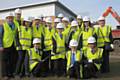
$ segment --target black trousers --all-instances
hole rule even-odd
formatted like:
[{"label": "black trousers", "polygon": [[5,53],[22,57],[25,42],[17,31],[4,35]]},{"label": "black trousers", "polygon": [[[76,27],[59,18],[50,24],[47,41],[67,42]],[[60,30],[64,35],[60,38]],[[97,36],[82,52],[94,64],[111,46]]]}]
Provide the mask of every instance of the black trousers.
[{"label": "black trousers", "polygon": [[[45,76],[49,75],[49,74],[51,70],[51,57],[50,57],[46,59],[43,64],[44,68],[43,66],[43,71]],[[44,51],[42,56],[42,60],[51,55],[51,50],[47,51]]]},{"label": "black trousers", "polygon": [[110,71],[109,60],[109,51],[105,50],[105,47],[102,48],[104,49],[102,58],[103,60],[101,67],[101,73],[108,73]]},{"label": "black trousers", "polygon": [[83,73],[83,78],[86,79],[93,77],[96,77],[96,73],[98,70],[94,63],[86,63],[88,64],[84,64]]},{"label": "black trousers", "polygon": [[11,47],[7,48],[4,49],[2,56],[2,76],[11,76],[9,77],[13,76],[13,73],[15,69],[16,61],[16,57],[17,55],[16,50],[13,44]]},{"label": "black trousers", "polygon": [[74,62],[76,63],[72,66],[74,67],[72,67],[68,70],[68,74],[70,78],[73,78],[80,79],[80,64],[78,62]]},{"label": "black trousers", "polygon": [[52,74],[58,76],[65,76],[65,70],[66,72],[65,67],[66,69],[65,64],[65,59],[59,58],[61,59],[52,60],[52,66],[53,66],[52,70]]}]

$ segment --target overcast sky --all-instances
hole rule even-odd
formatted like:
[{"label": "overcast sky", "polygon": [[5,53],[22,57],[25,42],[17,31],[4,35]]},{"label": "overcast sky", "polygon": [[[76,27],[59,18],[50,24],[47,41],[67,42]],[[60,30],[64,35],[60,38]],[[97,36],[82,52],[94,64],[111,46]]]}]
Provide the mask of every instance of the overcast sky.
[{"label": "overcast sky", "polygon": [[[66,6],[72,10],[77,14],[79,14],[83,16],[90,16],[91,20],[96,21],[94,20],[98,20],[96,19],[103,14],[103,12],[108,8],[106,7],[112,6],[115,11],[120,15],[120,0],[58,0],[61,2]],[[51,1],[49,0],[0,0],[0,7],[1,9],[6,8],[17,6],[26,5],[35,3],[39,3],[45,1]],[[107,19],[107,23],[113,25],[111,26],[115,26],[119,23],[110,15],[105,19]]]}]

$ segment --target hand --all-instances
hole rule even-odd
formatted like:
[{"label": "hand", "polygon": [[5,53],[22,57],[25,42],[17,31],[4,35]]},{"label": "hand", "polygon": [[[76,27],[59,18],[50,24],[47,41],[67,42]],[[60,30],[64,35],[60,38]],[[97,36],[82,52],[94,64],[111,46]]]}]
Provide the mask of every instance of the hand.
[{"label": "hand", "polygon": [[0,47],[0,52],[3,52],[4,50],[4,48],[2,47]]}]

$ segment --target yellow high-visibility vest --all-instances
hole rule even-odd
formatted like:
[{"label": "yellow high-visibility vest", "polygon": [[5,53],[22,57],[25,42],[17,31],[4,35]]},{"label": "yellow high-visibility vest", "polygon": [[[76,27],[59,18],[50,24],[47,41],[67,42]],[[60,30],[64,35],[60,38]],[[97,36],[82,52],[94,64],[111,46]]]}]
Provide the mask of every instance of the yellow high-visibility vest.
[{"label": "yellow high-visibility vest", "polygon": [[40,25],[37,30],[37,27],[35,25],[32,27],[33,31],[33,38],[37,38],[41,39],[41,35],[43,32],[43,26]]},{"label": "yellow high-visibility vest", "polygon": [[39,62],[34,60],[35,59],[39,60],[40,61],[41,60],[42,52],[40,50],[40,53],[36,53],[35,49],[33,48],[29,49],[28,48],[29,61],[29,67],[31,72],[34,68]]},{"label": "yellow high-visibility vest", "polygon": [[19,34],[19,41],[22,48],[22,50],[26,50],[30,48],[31,47],[32,39],[32,31],[31,27],[28,27],[26,31],[26,29],[25,26],[20,26],[19,30],[18,28]]},{"label": "yellow high-visibility vest", "polygon": [[4,30],[3,41],[3,46],[4,48],[8,48],[12,46],[13,42],[15,42],[15,37],[17,28],[16,24],[14,29],[13,31],[7,22],[6,21],[3,25]]},{"label": "yellow high-visibility vest", "polygon": [[[87,57],[88,61],[89,60],[99,59],[102,58],[103,50],[104,49],[98,48],[97,50],[94,54],[92,53],[90,48],[86,48],[84,52],[83,50],[85,57]],[[101,64],[94,63],[98,70],[100,70]]]},{"label": "yellow high-visibility vest", "polygon": [[105,44],[105,42],[110,42],[109,35],[110,35],[111,27],[106,25],[103,27],[98,27],[94,30],[96,30],[97,38],[97,46],[99,47],[103,47]]},{"label": "yellow high-visibility vest", "polygon": [[[72,63],[71,62],[72,52],[70,51],[69,50],[66,54],[67,64],[66,68],[67,66],[67,73]],[[75,56],[75,60],[79,62],[81,61],[82,57],[82,53],[78,50],[77,49]],[[81,64],[80,66],[80,76],[83,77],[82,70],[83,70]]]},{"label": "yellow high-visibility vest", "polygon": [[[60,58],[65,59],[65,38],[64,34],[62,34],[63,38],[61,39],[59,34],[57,33],[55,33],[54,38],[56,42],[57,46],[56,53],[60,54],[58,55],[52,56],[51,58],[52,60],[59,59]],[[53,46],[54,46],[54,45],[53,44]]]},{"label": "yellow high-visibility vest", "polygon": [[95,34],[94,29],[95,28],[90,28],[89,26],[88,31],[83,31],[81,32],[82,36],[82,41],[83,39],[82,43],[83,45],[83,49],[87,47],[88,45],[88,41],[87,43],[88,38],[94,35]]},{"label": "yellow high-visibility vest", "polygon": [[45,31],[44,36],[44,41],[45,47],[44,51],[47,51],[52,50],[53,46],[52,41],[53,34],[55,33],[55,29],[51,29],[51,31],[49,31],[49,30],[46,26],[44,33]]}]

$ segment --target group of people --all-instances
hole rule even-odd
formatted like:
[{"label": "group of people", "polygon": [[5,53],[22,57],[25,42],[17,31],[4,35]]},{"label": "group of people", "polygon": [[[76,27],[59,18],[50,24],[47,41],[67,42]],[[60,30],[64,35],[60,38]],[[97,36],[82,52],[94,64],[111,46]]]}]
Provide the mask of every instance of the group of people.
[{"label": "group of people", "polygon": [[6,17],[4,21],[0,26],[0,51],[2,54],[2,76],[6,78],[16,76],[29,76],[27,77],[33,76],[37,77],[40,76],[44,76],[44,77],[52,75],[53,76],[59,76],[57,77],[65,76],[69,78],[78,78],[76,79],[85,78],[89,78],[94,77],[95,79],[98,75],[96,74],[100,72],[103,73],[107,73],[110,71],[109,66],[109,53],[113,48],[113,43],[112,39],[111,26],[105,24],[105,18],[103,17],[99,17],[98,20],[98,25],[93,26],[89,17],[87,16],[83,17],[79,15],[73,20],[72,21],[67,17],[65,17],[61,12],[54,20],[50,17],[35,17],[32,20],[28,17],[21,18],[22,13],[21,9],[16,9],[14,13],[15,15],[11,13],[9,13]]}]

